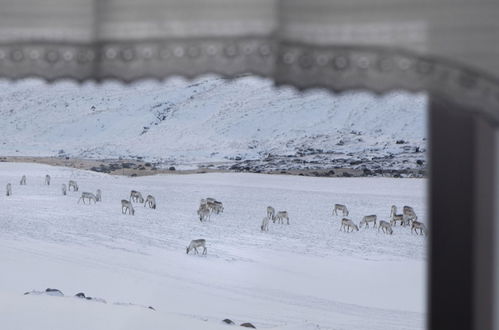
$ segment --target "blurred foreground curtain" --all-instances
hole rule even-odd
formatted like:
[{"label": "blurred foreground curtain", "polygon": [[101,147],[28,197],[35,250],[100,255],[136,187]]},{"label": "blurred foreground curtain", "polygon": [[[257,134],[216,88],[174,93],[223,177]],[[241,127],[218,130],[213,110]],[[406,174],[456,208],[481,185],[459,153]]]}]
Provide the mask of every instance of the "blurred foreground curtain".
[{"label": "blurred foreground curtain", "polygon": [[99,80],[111,78],[127,82],[142,78],[163,78],[173,75],[192,77],[206,73],[216,73],[230,78],[246,72],[272,78],[278,84],[290,84],[299,88],[324,87],[337,91],[364,89],[376,92],[384,92],[395,89],[424,90],[453,99],[467,108],[476,109],[498,122],[499,115],[493,111],[499,104],[499,0],[192,0],[0,0],[0,77],[15,79],[37,75],[46,79],[71,78],[77,80]]}]

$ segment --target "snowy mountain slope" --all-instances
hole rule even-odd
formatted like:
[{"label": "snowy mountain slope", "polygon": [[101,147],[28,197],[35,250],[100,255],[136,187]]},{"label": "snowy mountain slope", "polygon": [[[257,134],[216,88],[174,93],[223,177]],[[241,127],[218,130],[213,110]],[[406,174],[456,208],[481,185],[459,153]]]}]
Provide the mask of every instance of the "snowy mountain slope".
[{"label": "snowy mountain slope", "polygon": [[[299,157],[305,150],[328,155],[318,159],[321,164],[333,159],[344,157],[359,159],[413,153],[415,148],[425,149],[425,114],[426,98],[422,95],[397,93],[381,97],[365,93],[348,94],[337,96],[319,90],[302,94],[288,88],[274,88],[269,80],[253,77],[245,77],[230,81],[212,77],[205,77],[192,82],[175,79],[163,83],[147,82],[126,86],[115,83],[77,85],[70,82],[63,82],[51,85],[35,80],[29,80],[16,83],[0,82],[0,155],[18,155],[37,156],[58,155],[60,150],[73,157],[94,158],[143,157],[147,160],[172,162],[181,164],[225,161],[229,158],[261,159],[269,155],[294,155]],[[411,156],[410,166],[414,167],[415,159]],[[424,153],[414,156],[424,159]],[[395,144],[402,139],[404,144]]]},{"label": "snowy mountain slope", "polygon": [[[81,329],[84,323],[91,329],[137,329],[137,324],[152,329],[225,329],[222,319],[229,318],[239,323],[250,322],[259,328],[298,330],[318,329],[395,330],[424,328],[426,238],[412,234],[408,228],[396,227],[392,236],[385,235],[374,229],[362,229],[358,232],[346,233],[338,231],[340,216],[331,216],[332,203],[341,202],[349,206],[351,218],[357,223],[363,215],[374,213],[381,219],[388,218],[391,204],[413,206],[421,220],[425,221],[425,179],[361,178],[323,178],[263,175],[244,173],[217,173],[197,175],[164,175],[132,178],[35,164],[0,163],[0,186],[13,182],[13,196],[0,195],[0,257],[2,264],[0,275],[0,311],[0,323],[9,329],[36,330]],[[106,300],[154,307],[156,312],[132,306],[120,306],[60,297],[22,295],[25,291],[42,290],[48,287],[60,289],[69,296],[81,291]],[[159,206],[155,211],[135,203],[136,216],[121,215],[119,200],[127,197],[132,188],[155,195]],[[79,192],[61,196],[60,185],[70,179],[77,180],[82,191],[103,190],[103,202],[95,205],[77,204]],[[195,212],[200,199],[209,195],[224,202],[225,212],[205,223],[200,223]],[[271,224],[269,233],[261,233],[259,226],[268,204],[290,213],[291,225]],[[208,253],[206,257],[185,254],[185,246],[194,238],[207,239]],[[21,174],[27,174],[27,186],[17,185]],[[45,174],[52,175],[52,185],[43,184]]]}]

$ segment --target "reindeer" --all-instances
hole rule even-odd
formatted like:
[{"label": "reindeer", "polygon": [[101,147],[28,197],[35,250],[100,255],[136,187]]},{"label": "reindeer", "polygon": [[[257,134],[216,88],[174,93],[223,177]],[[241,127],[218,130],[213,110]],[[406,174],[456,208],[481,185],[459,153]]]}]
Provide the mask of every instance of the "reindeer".
[{"label": "reindeer", "polygon": [[66,184],[62,184],[62,188],[60,189],[62,189],[62,193],[63,195],[67,195],[67,191]]},{"label": "reindeer", "polygon": [[144,198],[143,198],[141,193],[137,191],[133,190],[132,190],[130,194],[130,201],[142,203],[144,203]]},{"label": "reindeer", "polygon": [[127,200],[121,200],[122,209],[122,213],[125,214],[126,214],[127,210],[130,215],[134,215],[134,209],[132,204],[131,201]]},{"label": "reindeer", "polygon": [[409,206],[404,206],[403,209],[403,214],[404,220],[403,222],[404,226],[410,225],[411,224],[411,220],[412,221],[418,220],[417,219],[416,213],[415,213],[413,208]]},{"label": "reindeer", "polygon": [[354,230],[359,231],[359,229],[357,225],[350,219],[346,218],[343,218],[341,222],[340,231],[343,229],[344,231],[349,232]]},{"label": "reindeer", "polygon": [[393,230],[391,225],[389,222],[382,220],[380,220],[378,228],[378,233],[380,229],[384,232],[383,233],[392,235],[393,234]]},{"label": "reindeer", "polygon": [[47,174],[45,177],[45,183],[46,185],[50,185],[51,178],[50,175]]},{"label": "reindeer", "polygon": [[268,231],[270,218],[267,216],[268,217],[264,217],[262,221],[261,227],[261,231],[264,232]]},{"label": "reindeer", "polygon": [[211,212],[216,214],[223,213],[223,209],[224,210],[222,202],[216,200],[216,199],[208,197],[208,198],[200,200],[202,205],[204,203],[209,208]]},{"label": "reindeer", "polygon": [[20,185],[26,185],[26,175],[23,175],[20,181]]},{"label": "reindeer", "polygon": [[376,226],[377,220],[377,216],[375,215],[367,215],[369,216],[364,216],[359,225],[359,227],[362,227],[362,225],[365,225],[366,228],[369,228],[369,222],[373,222],[373,228],[377,227]]},{"label": "reindeer", "polygon": [[72,191],[71,190],[72,187],[74,192],[78,191],[79,188],[77,182],[73,180],[69,180],[68,187],[68,191]]},{"label": "reindeer", "polygon": [[[211,204],[211,208],[213,213],[218,214],[223,213],[224,207],[223,208],[223,203],[219,201],[215,201]],[[208,204],[209,205],[210,207],[210,204]]]},{"label": "reindeer", "polygon": [[87,192],[82,192],[82,194],[78,201],[79,204],[80,200],[85,204],[85,199],[88,199],[90,205],[92,200],[94,201],[94,205],[97,201],[97,200],[96,196],[93,193]]},{"label": "reindeer", "polygon": [[286,219],[288,226],[290,223],[289,224],[289,219],[288,212],[286,211],[280,211],[279,210],[273,219],[274,224],[277,220],[277,223],[283,224],[284,223],[284,219]]},{"label": "reindeer", "polygon": [[427,236],[428,234],[426,227],[422,222],[415,220],[412,222],[411,229],[411,234],[413,231],[417,234],[418,234],[417,232],[418,228],[420,232],[419,233],[420,235],[424,235],[423,234]]},{"label": "reindeer", "polygon": [[156,202],[155,198],[151,195],[148,195],[144,203],[144,208],[147,204],[149,207],[149,208],[156,209]]},{"label": "reindeer", "polygon": [[338,211],[341,211],[343,216],[348,216],[349,214],[349,212],[346,206],[342,204],[335,204],[334,207],[333,211],[333,215],[338,215]]},{"label": "reindeer", "polygon": [[397,222],[398,220],[402,226],[404,222],[404,218],[403,214],[397,214],[397,207],[394,205],[391,206],[391,210],[390,219],[391,217],[390,224],[393,226],[395,226]]},{"label": "reindeer", "polygon": [[101,190],[99,189],[97,189],[96,194],[96,199],[99,203],[100,202],[102,201]]},{"label": "reindeer", "polygon": [[9,182],[6,186],[6,196],[11,196],[12,194],[11,182],[10,184]]},{"label": "reindeer", "polygon": [[205,245],[206,241],[205,239],[195,239],[197,240],[192,240],[189,245],[189,246],[186,247],[186,254],[189,254],[190,251],[194,249],[196,255],[198,252],[197,248],[199,247],[203,247],[203,253],[201,254],[206,255],[207,253],[207,249]]},{"label": "reindeer", "polygon": [[267,209],[267,218],[269,219],[273,219],[275,215],[275,210],[272,206],[268,206]]},{"label": "reindeer", "polygon": [[211,215],[211,211],[209,207],[205,204],[201,204],[197,212],[198,216],[199,214],[199,219],[201,222],[209,220]]}]

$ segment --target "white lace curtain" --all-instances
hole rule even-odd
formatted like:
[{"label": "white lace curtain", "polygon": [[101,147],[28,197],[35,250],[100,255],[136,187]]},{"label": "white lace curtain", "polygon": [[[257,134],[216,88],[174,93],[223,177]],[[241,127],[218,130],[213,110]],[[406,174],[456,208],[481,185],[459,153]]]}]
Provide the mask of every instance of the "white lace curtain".
[{"label": "white lace curtain", "polygon": [[499,78],[499,1],[495,0],[183,0],[0,0],[0,77],[16,79],[29,76],[39,76],[49,80],[67,77],[78,80],[112,78],[127,82],[142,78],[163,78],[173,75],[192,77],[206,73],[216,73],[229,77],[248,72],[272,78],[279,84],[290,84],[300,88],[319,86],[338,91],[361,89],[382,92],[394,89],[425,90],[449,98],[457,98],[463,105],[483,111],[499,120]]}]

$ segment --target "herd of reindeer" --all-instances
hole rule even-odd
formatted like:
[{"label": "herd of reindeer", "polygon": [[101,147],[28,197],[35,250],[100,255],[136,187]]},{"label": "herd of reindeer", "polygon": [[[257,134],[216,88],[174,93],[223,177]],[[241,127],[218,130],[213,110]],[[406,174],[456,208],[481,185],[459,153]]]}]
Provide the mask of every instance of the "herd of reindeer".
[{"label": "herd of reindeer", "polygon": [[[342,204],[335,204],[333,210],[332,215],[340,215],[344,217],[341,220],[340,231],[348,232],[359,231],[359,227],[369,228],[369,224],[372,224],[374,229],[378,225],[378,231],[391,235],[393,234],[393,228],[398,222],[402,227],[411,227],[411,233],[415,233],[421,235],[427,235],[428,231],[424,223],[420,222],[413,208],[409,206],[403,206],[402,214],[397,214],[397,208],[394,204],[391,207],[390,221],[380,220],[379,223],[376,215],[368,215],[363,217],[357,226],[353,220],[346,218],[349,214],[348,208]],[[148,194],[145,200],[139,191],[132,190],[128,200],[125,199],[121,200],[121,210],[123,214],[135,215],[135,210],[132,203],[142,203],[152,209],[156,209],[156,201],[154,196]],[[223,213],[224,208],[223,203],[213,198],[209,197],[201,200],[197,213],[201,222],[209,221],[212,214],[218,214]],[[290,224],[289,216],[287,211],[280,211],[276,212],[272,206],[267,206],[267,214],[263,219],[260,228],[262,232],[268,231],[270,222],[281,224]],[[84,203],[86,199],[90,205],[92,201],[95,203],[102,201],[101,190],[97,189],[95,194],[90,192],[82,192],[80,197],[77,203]],[[193,251],[198,254],[197,248],[203,248],[203,255],[207,254],[206,239],[197,239],[192,241],[186,248],[186,253]],[[73,180],[69,180],[68,185],[62,183],[61,190],[63,195],[67,195],[68,191],[78,192],[79,188],[77,182]],[[9,182],[6,187],[6,196],[12,196],[12,186]],[[45,177],[45,184],[50,186],[51,178],[48,174]],[[26,185],[26,175],[23,175],[20,181],[20,185]]]}]

